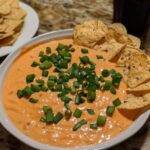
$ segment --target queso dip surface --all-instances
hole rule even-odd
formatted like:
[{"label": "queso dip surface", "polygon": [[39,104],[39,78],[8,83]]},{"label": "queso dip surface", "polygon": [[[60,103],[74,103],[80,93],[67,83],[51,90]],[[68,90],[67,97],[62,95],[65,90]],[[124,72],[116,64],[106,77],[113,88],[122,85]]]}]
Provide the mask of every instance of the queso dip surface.
[{"label": "queso dip surface", "polygon": [[[68,44],[66,45],[72,44],[76,51],[72,53],[72,58],[69,64],[75,63],[79,64],[80,60],[79,57],[85,56],[85,55],[89,57],[91,61],[95,63],[96,65],[95,71],[97,75],[101,75],[101,71],[104,69],[114,69],[120,72],[122,71],[118,68],[117,68],[115,63],[107,62],[107,53],[95,50],[89,49],[88,53],[85,54],[80,51],[83,47],[73,44],[73,39],[59,39],[61,40],[48,41],[44,43],[39,44],[29,48],[18,57],[12,65],[7,74],[4,83],[3,91],[4,103],[8,115],[14,124],[21,132],[30,137],[40,142],[56,146],[65,147],[76,147],[105,142],[105,141],[109,140],[127,128],[133,121],[123,116],[116,108],[113,116],[107,116],[105,125],[100,126],[96,129],[90,129],[89,124],[95,123],[98,115],[106,115],[106,109],[108,105],[112,105],[112,101],[118,97],[122,102],[126,97],[126,85],[122,80],[116,94],[109,93],[111,91],[106,91],[96,90],[96,99],[92,102],[85,102],[77,106],[72,100],[70,103],[70,109],[74,112],[76,108],[82,110],[82,114],[80,118],[77,118],[72,115],[70,119],[65,119],[65,116],[58,124],[47,124],[40,121],[40,118],[44,116],[43,109],[42,111],[43,106],[48,106],[52,108],[54,113],[61,112],[63,115],[65,110],[64,104],[57,95],[59,92],[52,92],[49,90],[46,92],[38,92],[33,94],[34,98],[40,100],[36,103],[30,103],[26,98],[22,97],[21,99],[17,97],[17,90],[22,89],[27,85],[26,80],[26,76],[32,73],[36,74],[36,79],[42,79],[46,81],[46,78],[41,75],[41,70],[37,67],[30,67],[34,60],[39,61],[39,51],[45,51],[46,47],[51,47],[51,54],[54,53],[58,43]],[[88,123],[84,125],[76,131],[72,130],[73,126],[82,119],[86,119]],[[47,70],[49,71],[49,75],[53,75],[57,76],[57,73],[53,73],[54,66]],[[94,115],[90,115],[86,110],[88,109],[93,109],[95,113]],[[101,55],[106,59],[102,60],[96,58],[96,54]],[[74,99],[76,95],[70,95],[71,98]]]}]

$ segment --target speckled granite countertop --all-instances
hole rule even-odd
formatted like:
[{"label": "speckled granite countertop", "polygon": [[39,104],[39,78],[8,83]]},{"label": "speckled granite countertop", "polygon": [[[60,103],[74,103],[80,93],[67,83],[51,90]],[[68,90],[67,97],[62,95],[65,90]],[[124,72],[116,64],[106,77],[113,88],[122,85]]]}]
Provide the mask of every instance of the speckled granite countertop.
[{"label": "speckled granite countertop", "polygon": [[[40,27],[38,31],[37,35],[48,32],[54,30],[69,28],[71,28],[80,23],[86,20],[93,19],[99,19],[103,20],[106,24],[108,24],[112,22],[112,12],[113,14],[112,5],[112,0],[85,0],[87,1],[79,0],[22,0],[22,1],[27,3],[34,8],[37,12],[39,16],[40,20]],[[113,150],[150,150],[150,117],[147,122],[138,133],[129,139],[114,147],[110,149]],[[8,133],[0,124],[0,150],[32,150],[34,149],[30,147],[21,142]]]}]

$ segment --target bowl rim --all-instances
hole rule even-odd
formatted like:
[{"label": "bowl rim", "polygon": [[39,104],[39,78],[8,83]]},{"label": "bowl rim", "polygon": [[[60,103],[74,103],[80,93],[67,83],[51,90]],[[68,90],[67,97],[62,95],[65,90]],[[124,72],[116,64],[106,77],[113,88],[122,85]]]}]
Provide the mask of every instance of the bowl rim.
[{"label": "bowl rim", "polygon": [[[79,147],[71,148],[60,147],[52,146],[47,144],[43,144],[25,135],[20,131],[15,126],[8,116],[6,112],[4,107],[3,102],[2,94],[0,94],[0,112],[1,116],[0,118],[0,122],[5,129],[14,136],[21,141],[26,144],[34,148],[44,150],[59,150],[59,149],[63,150],[67,149],[72,150],[97,150],[99,149],[100,150],[109,148],[115,145],[120,143],[130,137],[134,134],[144,125],[148,118],[150,114],[150,110],[147,111],[142,114],[125,130],[118,135],[108,141],[101,143]],[[19,56],[22,51],[22,49],[35,44],[49,40],[53,40],[59,38],[61,38],[72,37],[73,33],[73,29],[64,29],[66,30],[61,30],[50,32],[47,33],[36,37],[31,39],[31,40],[26,42],[26,43],[21,46],[17,47],[15,51],[10,54],[3,62],[0,67],[0,75],[1,73],[0,80],[0,93],[2,93],[3,89],[3,84],[4,78],[11,65],[15,59]]]}]

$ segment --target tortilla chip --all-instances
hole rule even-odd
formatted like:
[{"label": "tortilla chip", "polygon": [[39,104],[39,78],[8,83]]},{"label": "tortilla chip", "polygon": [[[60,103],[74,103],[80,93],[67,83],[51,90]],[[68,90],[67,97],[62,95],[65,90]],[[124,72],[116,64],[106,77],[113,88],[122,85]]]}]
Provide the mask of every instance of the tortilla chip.
[{"label": "tortilla chip", "polygon": [[10,13],[11,9],[10,5],[8,4],[4,4],[0,6],[0,15],[6,15]]},{"label": "tortilla chip", "polygon": [[150,107],[150,96],[149,99],[144,97],[137,97],[131,94],[129,95],[128,95],[126,99],[118,108],[119,109],[123,109],[132,110],[139,109],[147,107]]},{"label": "tortilla chip", "polygon": [[114,23],[110,25],[109,28],[111,28],[115,30],[115,31],[120,33],[121,34],[127,34],[127,32],[126,28],[123,24],[119,23]]},{"label": "tortilla chip", "polygon": [[2,40],[0,40],[0,47],[5,46],[9,46],[13,44],[17,39],[20,34],[20,32],[16,33],[13,35]]},{"label": "tortilla chip", "polygon": [[23,22],[23,20],[15,20],[9,19],[5,19],[4,23],[7,27],[6,32],[9,32],[14,31],[21,26],[22,26]]},{"label": "tortilla chip", "polygon": [[7,27],[5,24],[0,24],[0,33],[5,32]]},{"label": "tortilla chip", "polygon": [[129,44],[130,42],[129,38],[128,38],[127,34],[123,34],[119,32],[118,33],[115,29],[111,28],[108,28],[108,36],[107,34],[106,38],[108,41],[112,39],[114,39],[118,42],[124,44]]},{"label": "tortilla chip", "polygon": [[127,66],[127,63],[128,65],[131,58],[131,56],[135,53],[139,51],[139,50],[133,47],[126,46],[126,48],[122,50],[121,54],[117,62],[117,65],[123,67],[123,66]]},{"label": "tortilla chip", "polygon": [[139,52],[137,53],[136,53],[131,56],[130,65],[130,71],[129,71],[127,83],[130,88],[134,88],[139,85],[148,80],[149,78],[150,80],[150,59],[146,54]]},{"label": "tortilla chip", "polygon": [[3,33],[0,33],[0,42],[3,38],[4,39],[12,35],[13,35],[14,31],[7,33],[4,34],[5,33],[1,34]]},{"label": "tortilla chip", "polygon": [[101,21],[97,21],[93,20],[91,21],[87,21],[80,25],[77,25],[74,30],[74,42],[80,45],[86,46],[92,48],[96,45],[100,43],[100,42],[106,35],[108,31],[107,26]]},{"label": "tortilla chip", "polygon": [[14,8],[19,8],[20,7],[19,2],[18,0],[12,0],[10,3],[11,7]]},{"label": "tortilla chip", "polygon": [[124,44],[119,43],[114,40],[111,40],[108,45],[108,60],[112,60],[114,57],[120,53],[120,51],[124,49],[126,45]]},{"label": "tortilla chip", "polygon": [[1,17],[0,18],[0,24],[2,24],[4,19]]},{"label": "tortilla chip", "polygon": [[141,44],[141,40],[137,37],[129,34],[128,36],[131,41],[130,45],[136,48],[140,48]]},{"label": "tortilla chip", "polygon": [[140,85],[135,88],[131,89],[131,88],[126,89],[129,91],[134,91],[132,92],[137,91],[149,91],[150,89],[150,81],[145,83],[144,83]]},{"label": "tortilla chip", "polygon": [[18,8],[20,9],[14,8],[12,8],[11,11],[12,12],[7,15],[3,17],[9,19],[19,20],[25,17],[26,15],[26,11],[22,9]]},{"label": "tortilla chip", "polygon": [[138,49],[136,49],[132,47],[126,46],[121,52],[118,60],[117,61],[117,65],[121,67],[122,67],[124,80],[127,81],[128,75],[130,68],[130,64],[129,63],[131,59],[131,57],[134,53],[138,52]]}]

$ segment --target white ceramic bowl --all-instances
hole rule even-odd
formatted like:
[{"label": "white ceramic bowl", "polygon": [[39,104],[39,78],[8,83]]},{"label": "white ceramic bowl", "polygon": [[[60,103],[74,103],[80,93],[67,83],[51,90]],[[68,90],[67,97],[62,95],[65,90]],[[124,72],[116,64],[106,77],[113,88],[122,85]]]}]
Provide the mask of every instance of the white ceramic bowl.
[{"label": "white ceramic bowl", "polygon": [[76,148],[66,148],[56,147],[40,143],[28,137],[19,131],[13,124],[9,118],[5,110],[3,103],[3,92],[2,94],[3,88],[3,84],[4,78],[12,63],[15,59],[21,52],[21,49],[24,47],[30,46],[37,43],[48,40],[52,40],[56,38],[58,38],[71,37],[73,32],[72,29],[66,29],[68,30],[63,30],[51,32],[34,38],[29,41],[22,46],[17,48],[13,53],[9,55],[3,63],[0,68],[0,119],[1,123],[10,133],[23,142],[37,149],[48,150],[60,150],[58,149],[65,150],[67,149],[72,150],[95,150],[99,149],[100,150],[109,148],[125,140],[130,137],[138,131],[144,124],[148,118],[150,113],[150,110],[144,113],[135,120],[131,126],[114,138],[113,138],[110,140],[101,144],[97,144],[89,146],[87,146]]}]

